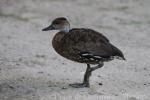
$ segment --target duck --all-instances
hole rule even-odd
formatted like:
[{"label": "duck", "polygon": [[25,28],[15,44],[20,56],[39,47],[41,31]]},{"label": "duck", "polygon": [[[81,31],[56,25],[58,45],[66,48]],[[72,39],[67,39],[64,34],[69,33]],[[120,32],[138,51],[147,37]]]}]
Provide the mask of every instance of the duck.
[{"label": "duck", "polygon": [[[52,45],[55,51],[60,55],[65,58],[79,63],[83,63],[87,65],[87,66],[82,83],[78,83],[68,84],[71,86],[75,88],[79,88],[90,87],[90,78],[92,74],[92,72],[104,66],[104,63],[107,62],[114,60],[114,59],[125,60],[125,58],[121,50],[116,47],[110,42],[108,38],[101,33],[89,28],[71,28],[68,19],[64,17],[58,17],[53,20],[49,26],[41,30],[44,31],[57,30],[60,32],[57,32],[53,38],[52,43]],[[92,68],[91,66],[92,64]]]}]

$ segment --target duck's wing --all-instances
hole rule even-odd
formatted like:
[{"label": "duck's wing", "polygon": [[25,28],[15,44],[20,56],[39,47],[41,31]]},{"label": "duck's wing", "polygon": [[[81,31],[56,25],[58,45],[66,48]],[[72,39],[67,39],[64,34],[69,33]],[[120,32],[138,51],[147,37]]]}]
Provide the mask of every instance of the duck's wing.
[{"label": "duck's wing", "polygon": [[111,44],[107,38],[103,35],[93,30],[89,29],[73,29],[73,30],[68,33],[70,34],[65,34],[67,35],[63,38],[64,43],[64,47],[65,47],[67,51],[71,53],[80,55],[80,57],[88,59],[94,59],[99,60],[106,59],[110,59],[110,58],[115,56],[120,57],[123,59],[124,59],[123,53],[117,48]]},{"label": "duck's wing", "polygon": [[101,41],[108,42],[109,42],[109,39],[105,36],[103,34],[91,29],[79,28],[73,28],[75,29],[71,29],[69,33],[73,34],[71,36],[75,37],[73,36],[78,34],[79,36],[77,37],[86,37],[91,36],[91,39],[94,38],[98,37]]}]

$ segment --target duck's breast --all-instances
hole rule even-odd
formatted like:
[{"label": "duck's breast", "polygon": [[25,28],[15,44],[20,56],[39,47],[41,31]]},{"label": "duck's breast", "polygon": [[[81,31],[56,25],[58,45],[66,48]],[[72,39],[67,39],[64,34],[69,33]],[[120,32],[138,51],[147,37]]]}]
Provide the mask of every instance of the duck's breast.
[{"label": "duck's breast", "polygon": [[63,56],[63,49],[62,45],[63,45],[62,41],[61,41],[65,34],[66,33],[60,32],[56,33],[56,34],[53,39],[52,41],[52,45],[55,51],[59,54]]}]

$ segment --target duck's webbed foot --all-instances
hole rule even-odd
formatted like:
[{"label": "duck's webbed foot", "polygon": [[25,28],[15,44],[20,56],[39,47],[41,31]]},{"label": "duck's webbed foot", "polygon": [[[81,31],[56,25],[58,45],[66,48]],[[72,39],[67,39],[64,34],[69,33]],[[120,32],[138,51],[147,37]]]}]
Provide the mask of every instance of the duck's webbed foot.
[{"label": "duck's webbed foot", "polygon": [[90,83],[76,83],[72,84],[68,84],[72,87],[77,88],[83,88],[88,87],[86,88],[90,87],[89,84]]},{"label": "duck's webbed foot", "polygon": [[92,73],[92,71],[96,71],[95,70],[102,67],[103,65],[103,63],[102,63],[97,66],[91,68],[89,63],[88,65],[87,63],[87,68],[85,74],[84,73],[84,78],[83,83],[80,83],[70,84],[71,87],[78,88],[90,87],[89,80],[90,77]]}]

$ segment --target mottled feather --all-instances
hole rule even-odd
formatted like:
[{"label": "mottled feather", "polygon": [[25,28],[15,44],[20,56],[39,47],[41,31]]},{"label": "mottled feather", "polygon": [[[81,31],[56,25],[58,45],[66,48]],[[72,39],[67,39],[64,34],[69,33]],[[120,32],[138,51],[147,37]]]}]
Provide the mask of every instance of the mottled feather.
[{"label": "mottled feather", "polygon": [[[78,28],[68,31],[70,32],[68,33],[59,32],[58,34],[64,35],[61,39],[59,43],[61,43],[61,47],[58,49],[61,49],[61,51],[62,52],[58,53],[65,57],[74,61],[85,63],[98,63],[100,61],[106,61],[111,60],[116,56],[120,57],[120,58],[124,59],[123,53],[117,48],[111,44],[107,38],[103,35],[100,33],[90,29]],[[83,56],[84,53],[88,53],[90,55],[84,56]],[[55,50],[57,51],[56,48]]]}]

